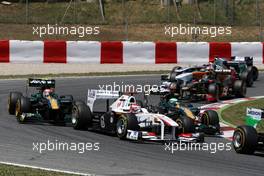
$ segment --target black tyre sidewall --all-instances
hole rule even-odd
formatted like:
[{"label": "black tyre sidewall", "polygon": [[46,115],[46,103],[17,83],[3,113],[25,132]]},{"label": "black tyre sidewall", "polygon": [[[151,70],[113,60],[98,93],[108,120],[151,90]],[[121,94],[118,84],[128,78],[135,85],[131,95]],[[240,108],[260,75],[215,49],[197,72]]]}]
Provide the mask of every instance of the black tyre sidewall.
[{"label": "black tyre sidewall", "polygon": [[[137,118],[135,114],[125,114],[121,115],[117,121],[116,128],[116,132],[117,136],[121,139],[126,139],[127,131],[127,130],[138,131],[139,131],[140,128],[138,124]],[[121,121],[124,123],[124,127],[125,127],[123,132],[121,133],[123,134],[119,133],[118,132],[118,126],[120,125]]]},{"label": "black tyre sidewall", "polygon": [[258,79],[259,73],[258,68],[254,66],[253,65],[252,70],[253,81],[256,81]]},{"label": "black tyre sidewall", "polygon": [[251,66],[250,65],[247,69],[247,75],[246,82],[248,87],[252,87],[254,82],[253,73],[253,67]]},{"label": "black tyre sidewall", "polygon": [[215,84],[210,84],[208,87],[208,93],[212,95],[213,95],[213,96],[216,100],[217,102],[219,99],[219,86],[218,85],[214,83]]},{"label": "black tyre sidewall", "polygon": [[73,109],[72,116],[74,112],[76,116],[76,120],[75,124],[72,123],[74,129],[78,130],[85,129],[88,127],[90,127],[92,124],[92,114],[90,108],[86,105],[82,103],[78,103],[73,105]]},{"label": "black tyre sidewall", "polygon": [[[234,84],[234,88],[233,86],[235,96],[238,98],[245,97],[246,93],[246,89],[245,82],[241,80],[236,80]],[[245,89],[245,93],[244,91],[243,89]]]},{"label": "black tyre sidewall", "polygon": [[[256,129],[251,126],[239,126],[235,131],[233,137],[233,146],[236,152],[239,153],[246,154],[250,154],[254,153],[255,150],[257,146],[258,142],[258,135]],[[235,141],[235,136],[236,134],[240,134],[242,138],[241,146],[240,147],[236,147],[234,143]]]},{"label": "black tyre sidewall", "polygon": [[15,113],[16,105],[17,101],[22,95],[22,93],[18,92],[11,92],[9,93],[8,102],[8,110],[9,114],[14,115]]},{"label": "black tyre sidewall", "polygon": [[[30,99],[26,97],[21,96],[17,101],[16,107],[17,106],[19,106],[20,107],[18,111],[18,113],[16,113],[16,116],[19,123],[23,123],[27,120],[25,119],[24,119],[20,116],[24,113],[29,113],[31,109],[31,106]],[[17,112],[17,109],[16,110]]]},{"label": "black tyre sidewall", "polygon": [[202,118],[208,118],[206,119],[206,123],[205,125],[219,126],[219,118],[217,112],[216,112],[212,110],[208,110],[204,112],[202,116]]},{"label": "black tyre sidewall", "polygon": [[178,134],[183,133],[194,133],[195,131],[195,126],[193,120],[188,117],[184,116],[176,119],[176,123],[180,124],[181,126],[182,124],[182,129],[179,129],[177,132]]}]

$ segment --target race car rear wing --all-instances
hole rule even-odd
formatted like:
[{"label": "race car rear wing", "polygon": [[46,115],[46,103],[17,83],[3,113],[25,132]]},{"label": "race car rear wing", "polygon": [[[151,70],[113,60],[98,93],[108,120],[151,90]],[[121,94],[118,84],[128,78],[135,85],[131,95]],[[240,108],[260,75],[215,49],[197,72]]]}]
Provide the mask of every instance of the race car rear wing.
[{"label": "race car rear wing", "polygon": [[38,87],[42,88],[40,87],[51,88],[55,88],[55,80],[51,79],[50,80],[40,79],[35,79],[29,78],[28,81],[28,86],[31,87]]},{"label": "race car rear wing", "polygon": [[247,57],[242,57],[232,56],[231,59],[232,61],[245,62],[247,66],[253,66],[253,57],[245,56]]},{"label": "race car rear wing", "polygon": [[93,108],[95,101],[100,99],[103,100],[107,100],[107,109],[109,106],[109,100],[112,99],[116,99],[120,97],[120,92],[116,91],[102,90],[92,89],[88,89],[87,98],[87,106],[89,106],[90,110],[93,111]]}]

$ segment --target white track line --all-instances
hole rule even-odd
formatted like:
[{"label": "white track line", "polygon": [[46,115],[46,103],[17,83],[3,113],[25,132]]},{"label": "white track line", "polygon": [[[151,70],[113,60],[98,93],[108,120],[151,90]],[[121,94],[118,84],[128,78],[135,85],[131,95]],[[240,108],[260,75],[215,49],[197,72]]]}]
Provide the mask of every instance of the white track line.
[{"label": "white track line", "polygon": [[9,162],[0,161],[0,164],[8,165],[10,166],[14,166],[26,168],[37,169],[46,171],[57,172],[62,173],[75,175],[88,176],[95,176],[95,174],[90,174],[78,172],[69,171],[57,169],[48,168],[35,166],[22,164],[15,163]]}]

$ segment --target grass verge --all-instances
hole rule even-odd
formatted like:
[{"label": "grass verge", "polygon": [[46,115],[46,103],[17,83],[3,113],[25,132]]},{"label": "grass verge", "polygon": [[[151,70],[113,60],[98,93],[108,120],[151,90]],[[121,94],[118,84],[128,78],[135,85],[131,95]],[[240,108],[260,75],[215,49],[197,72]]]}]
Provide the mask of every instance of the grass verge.
[{"label": "grass verge", "polygon": [[58,172],[48,171],[37,169],[28,168],[24,167],[11,166],[11,165],[0,164],[0,176],[74,176],[71,174],[62,173]]},{"label": "grass verge", "polygon": [[142,75],[159,74],[167,74],[171,71],[167,70],[160,70],[158,71],[137,71],[119,72],[102,72],[84,73],[69,73],[51,74],[36,74],[18,75],[0,75],[0,79],[15,79],[19,78],[40,77],[77,77],[94,76],[109,76],[126,75]]},{"label": "grass verge", "polygon": [[[194,6],[184,4],[179,9],[179,14],[176,13],[175,7],[171,6],[170,8],[160,6],[160,0],[144,1],[146,0],[128,1],[124,7],[121,2],[116,0],[105,4],[105,10],[106,18],[103,22],[97,3],[88,3],[84,1],[78,1],[73,4],[66,2],[52,2],[46,3],[29,1],[28,7],[25,3],[13,3],[8,6],[0,4],[0,39],[31,40],[75,40],[118,41],[127,39],[131,41],[213,41],[231,41],[235,42],[246,41],[260,41],[260,28],[257,22],[254,2],[236,5],[234,10],[230,9],[233,5],[229,3],[229,8],[226,8],[220,0],[216,1],[216,7],[213,3],[205,2],[200,2],[201,17],[198,16]],[[193,35],[177,35],[173,37],[165,34],[164,26],[177,26],[180,24],[188,25],[186,24],[198,25],[201,27],[228,26],[232,26],[232,35],[219,35],[216,37],[211,37],[207,35],[191,36]],[[86,35],[83,37],[78,37],[78,35],[46,35],[42,37],[33,34],[33,27],[40,27],[44,24],[57,24],[68,27],[81,25],[88,26],[100,26],[100,35]],[[263,17],[264,2],[259,2],[260,13]],[[123,26],[126,20],[129,27]],[[231,17],[232,10],[234,12]]]},{"label": "grass verge", "polygon": [[[235,126],[243,125],[245,124],[246,108],[249,107],[260,108],[264,108],[264,98],[259,99],[250,101],[248,101],[244,102],[229,106],[221,112],[222,119],[227,122]],[[258,124],[257,129],[258,131],[263,132],[264,132],[264,120],[263,120]]]}]

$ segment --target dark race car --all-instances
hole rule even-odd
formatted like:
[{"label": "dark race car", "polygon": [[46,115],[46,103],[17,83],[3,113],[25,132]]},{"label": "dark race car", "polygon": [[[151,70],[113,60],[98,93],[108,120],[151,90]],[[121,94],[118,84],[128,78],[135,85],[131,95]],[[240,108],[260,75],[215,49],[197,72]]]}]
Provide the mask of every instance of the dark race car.
[{"label": "dark race car", "polygon": [[243,80],[245,81],[248,87],[251,87],[258,78],[259,72],[258,73],[258,68],[253,65],[253,57],[246,57],[242,58],[238,57],[231,57],[231,59],[223,58],[215,58],[214,65],[216,70],[217,69],[233,69],[236,71],[236,75],[238,79]]},{"label": "dark race car", "polygon": [[[26,94],[24,95],[20,92],[10,92],[8,100],[8,110],[9,114],[16,115],[18,122],[23,123],[36,121],[49,122],[57,124],[63,124],[71,119],[72,108],[74,104],[78,103],[77,108],[86,104],[79,102],[74,102],[72,95],[66,95],[60,96],[55,93],[55,80],[35,79],[28,79],[28,82],[26,90]],[[28,87],[34,87],[37,91],[28,96]]]},{"label": "dark race car", "polygon": [[[235,70],[237,79],[239,79],[245,81],[248,87],[251,87],[253,84],[258,78],[259,72],[257,67],[253,65],[253,57],[238,57],[234,56],[230,58],[222,58],[216,57],[213,63],[212,63],[215,70],[219,69],[217,70],[231,69],[231,68]],[[201,65],[194,66],[188,67],[186,67],[174,66],[169,75],[163,75],[163,78],[167,78],[167,80],[173,82],[178,80],[181,76],[181,74],[191,73],[196,72],[204,71],[208,71],[208,68],[210,68],[210,64],[205,64]]]},{"label": "dark race car", "polygon": [[[212,66],[206,70],[197,71],[189,73],[183,73],[177,76],[174,81],[166,81],[162,83],[161,87],[164,91],[166,88],[170,91],[172,91],[177,94],[179,99],[198,100],[203,100],[205,99],[210,102],[217,101],[221,98],[228,97],[244,97],[246,94],[246,85],[245,81],[237,79],[236,72],[234,69],[215,69],[214,70]],[[161,79],[164,79],[163,75]],[[165,80],[169,80],[166,77]]]}]

